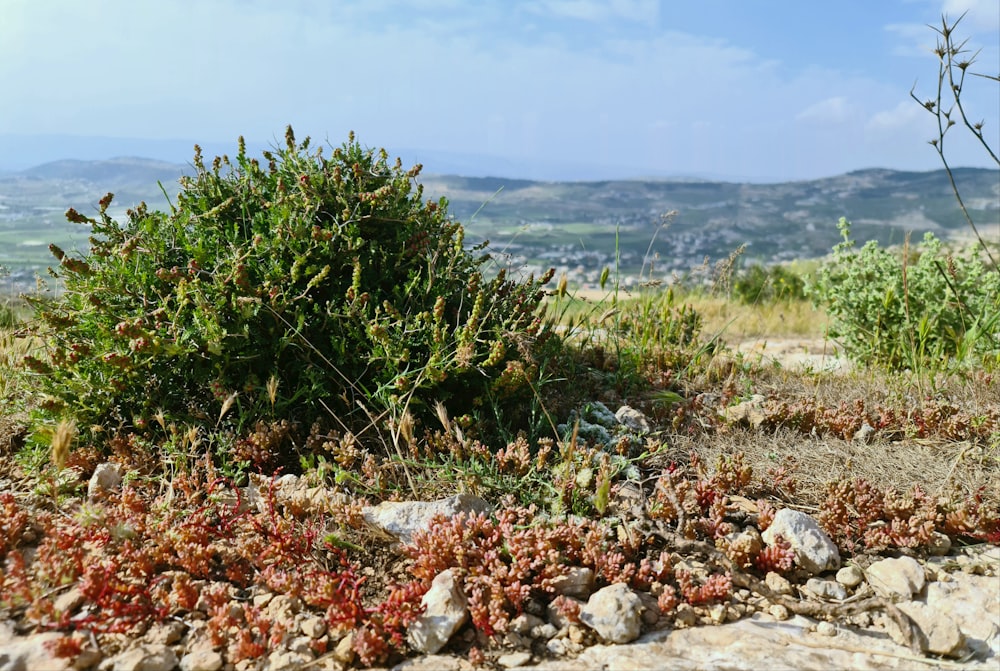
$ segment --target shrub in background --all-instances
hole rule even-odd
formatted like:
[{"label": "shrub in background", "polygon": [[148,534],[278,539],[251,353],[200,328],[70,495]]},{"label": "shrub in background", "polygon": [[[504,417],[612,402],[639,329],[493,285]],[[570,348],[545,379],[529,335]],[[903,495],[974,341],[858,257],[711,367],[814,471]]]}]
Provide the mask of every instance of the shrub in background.
[{"label": "shrub in background", "polygon": [[835,246],[832,260],[820,268],[809,291],[815,302],[824,306],[831,318],[830,335],[840,340],[851,357],[860,362],[884,364],[891,368],[911,367],[915,369],[927,363],[941,363],[951,358],[970,362],[993,360],[996,364],[1000,349],[1000,274],[984,267],[976,247],[963,255],[945,252],[940,241],[929,232],[916,250],[916,260],[907,257],[913,250],[905,249],[902,256],[879,247],[873,240],[858,249],[850,238],[850,223],[842,218],[838,225],[844,241]]},{"label": "shrub in background", "polygon": [[416,417],[441,400],[455,416],[482,402],[492,379],[512,363],[529,361],[542,323],[540,305],[547,277],[516,282],[500,274],[488,279],[482,271],[490,256],[463,246],[463,227],[447,216],[445,200],[425,202],[415,180],[421,166],[405,171],[381,152],[364,148],[353,138],[324,158],[322,148],[310,152],[308,139],[298,144],[289,127],[284,148],[262,153],[265,165],[247,156],[242,138],[234,161],[222,156],[206,167],[196,146],[193,176],[183,177],[176,204],[168,214],[138,206],[120,223],[108,215],[111,193],[101,200],[96,218],[68,210],[68,220],[92,227],[89,255],[77,257],[52,246],[66,291],[59,299],[35,302],[40,332],[48,343],[47,357],[26,361],[39,375],[48,414],[71,414],[81,426],[142,432],[178,422],[195,422],[244,431],[260,420],[308,423],[325,416],[328,424],[355,429],[388,418],[399,420],[409,410]]},{"label": "shrub in background", "polygon": [[805,283],[801,277],[784,266],[774,265],[767,267],[755,263],[739,272],[733,284],[733,291],[738,300],[744,304],[756,304],[766,302],[800,300],[805,298]]}]

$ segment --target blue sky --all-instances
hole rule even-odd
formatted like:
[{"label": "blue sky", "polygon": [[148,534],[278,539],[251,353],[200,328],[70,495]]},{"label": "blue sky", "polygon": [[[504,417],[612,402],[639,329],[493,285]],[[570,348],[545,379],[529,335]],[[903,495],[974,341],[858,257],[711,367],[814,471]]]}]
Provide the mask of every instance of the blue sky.
[{"label": "blue sky", "polygon": [[[935,34],[925,25],[969,11],[958,31],[979,54],[978,70],[993,75],[1000,73],[1000,2],[989,0],[371,0],[0,0],[0,137],[8,140],[0,168],[17,168],[49,156],[23,136],[51,135],[114,138],[81,144],[63,137],[68,158],[105,158],[132,149],[179,161],[190,160],[192,142],[231,151],[239,134],[258,147],[277,142],[290,122],[298,135],[339,144],[353,128],[363,144],[388,148],[408,162],[420,159],[426,171],[557,179],[693,176],[758,181],[817,178],[871,166],[925,171],[941,167],[927,140],[934,136],[933,119],[907,95],[914,83],[922,98],[932,95],[936,81]],[[980,79],[966,87],[965,98],[976,119],[986,119],[989,141],[1000,145],[1000,101],[996,84]],[[952,129],[949,157],[954,165],[990,166],[985,153]],[[162,141],[131,144],[121,138]]]}]

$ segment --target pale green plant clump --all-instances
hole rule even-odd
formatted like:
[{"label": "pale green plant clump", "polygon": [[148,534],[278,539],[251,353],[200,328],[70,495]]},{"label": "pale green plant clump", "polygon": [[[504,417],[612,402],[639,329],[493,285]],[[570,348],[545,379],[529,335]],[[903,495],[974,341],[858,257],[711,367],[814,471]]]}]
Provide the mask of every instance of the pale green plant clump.
[{"label": "pale green plant clump", "polygon": [[108,215],[109,193],[94,218],[69,210],[68,220],[91,227],[90,253],[80,257],[52,247],[66,292],[56,300],[37,300],[38,332],[49,345],[43,357],[27,359],[45,395],[42,411],[50,418],[74,417],[81,427],[102,427],[109,432],[152,433],[187,423],[245,432],[261,421],[285,421],[308,428],[318,417],[338,429],[363,430],[433,415],[434,403],[443,402],[456,418],[502,406],[499,396],[518,403],[538,369],[535,356],[544,341],[541,302],[549,276],[518,282],[484,272],[489,255],[464,247],[463,227],[447,215],[447,201],[424,201],[416,179],[421,166],[406,171],[382,151],[365,149],[352,137],[326,157],[307,140],[297,143],[289,127],[285,147],[263,154],[263,163],[247,155],[241,138],[236,159],[218,158],[206,167],[196,146],[193,176],[182,178],[180,193],[169,213],[134,208],[121,223]]},{"label": "pale green plant clump", "polygon": [[820,268],[809,288],[813,300],[825,308],[831,319],[829,335],[841,341],[848,354],[857,361],[914,370],[956,362],[965,364],[988,363],[994,366],[1000,363],[1000,274],[987,268],[981,259],[977,247],[960,254],[947,251],[940,240],[929,232],[915,249],[904,248],[902,256],[881,247],[873,240],[858,249],[850,236],[850,223],[842,218],[838,225],[844,240],[834,248],[832,260]]}]

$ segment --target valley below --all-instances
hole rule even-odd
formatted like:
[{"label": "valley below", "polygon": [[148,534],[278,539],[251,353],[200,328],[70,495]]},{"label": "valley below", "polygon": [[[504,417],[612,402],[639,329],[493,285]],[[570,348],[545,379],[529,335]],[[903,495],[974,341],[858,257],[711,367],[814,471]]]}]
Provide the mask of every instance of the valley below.
[{"label": "valley below", "polygon": [[[840,240],[836,224],[841,216],[852,222],[852,235],[859,241],[876,240],[883,245],[901,245],[909,235],[915,243],[928,231],[942,238],[967,242],[969,231],[944,170],[912,173],[872,168],[819,180],[765,184],[698,181],[641,180],[558,182],[427,174],[418,178],[428,199],[448,198],[450,214],[465,225],[467,244],[490,243],[487,249],[500,265],[538,274],[551,266],[575,288],[594,288],[604,267],[612,269],[612,278],[626,288],[645,282],[697,281],[717,262],[742,249],[742,263],[794,263],[822,257]],[[0,285],[8,294],[31,289],[50,263],[49,243],[69,250],[86,250],[89,231],[65,220],[64,213],[70,206],[87,215],[96,212],[97,202],[107,191],[115,194],[111,216],[124,217],[127,209],[145,201],[151,209],[168,210],[178,191],[178,177],[194,172],[190,166],[138,158],[123,158],[100,161],[59,161],[0,176],[0,265],[10,271]],[[1000,182],[994,170],[963,168],[953,171],[968,209],[988,241],[1000,242]]]}]

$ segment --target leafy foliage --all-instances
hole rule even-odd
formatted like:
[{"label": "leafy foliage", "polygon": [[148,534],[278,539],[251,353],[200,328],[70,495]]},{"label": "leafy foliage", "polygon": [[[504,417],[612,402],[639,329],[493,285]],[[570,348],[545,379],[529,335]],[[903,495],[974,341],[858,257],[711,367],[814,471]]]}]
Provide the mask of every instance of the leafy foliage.
[{"label": "leafy foliage", "polygon": [[833,260],[820,269],[811,293],[815,302],[824,306],[831,318],[830,336],[839,338],[850,356],[860,362],[882,364],[892,368],[918,368],[925,364],[954,358],[971,361],[1000,356],[997,332],[1000,327],[1000,274],[986,269],[975,248],[963,255],[947,253],[938,239],[928,232],[912,259],[906,254],[901,258],[871,240],[858,250],[850,236],[850,223],[842,218],[838,225],[844,240],[834,248]]},{"label": "leafy foliage", "polygon": [[738,272],[733,285],[733,292],[740,302],[747,304],[805,299],[805,284],[802,278],[784,266],[776,265],[765,267],[759,264],[754,264]]},{"label": "leafy foliage", "polygon": [[59,300],[36,303],[41,333],[50,343],[47,357],[26,362],[40,375],[49,414],[70,413],[83,426],[99,425],[111,430],[154,430],[157,424],[212,421],[241,432],[261,420],[309,423],[329,413],[354,430],[386,417],[398,419],[409,411],[418,416],[441,400],[458,416],[481,403],[494,374],[517,363],[524,386],[535,369],[531,355],[541,328],[540,303],[547,277],[515,283],[502,272],[490,279],[483,274],[490,256],[463,246],[463,227],[447,216],[447,201],[422,201],[422,188],[414,182],[421,166],[404,172],[398,160],[390,165],[386,152],[364,149],[352,136],[327,159],[321,150],[309,151],[309,139],[297,144],[289,127],[284,148],[263,154],[267,167],[247,156],[241,137],[235,161],[222,156],[206,167],[196,146],[193,176],[181,178],[182,189],[170,213],[148,211],[144,204],[129,211],[123,223],[108,215],[112,194],[102,199],[96,218],[68,210],[67,219],[92,227],[90,255],[78,258],[52,246],[66,290]]}]

